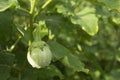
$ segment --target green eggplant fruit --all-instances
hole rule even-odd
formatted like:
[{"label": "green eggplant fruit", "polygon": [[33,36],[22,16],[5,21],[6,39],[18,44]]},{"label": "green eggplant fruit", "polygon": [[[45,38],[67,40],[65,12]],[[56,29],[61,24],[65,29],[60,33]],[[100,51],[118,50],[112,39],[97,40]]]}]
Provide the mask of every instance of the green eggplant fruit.
[{"label": "green eggplant fruit", "polygon": [[38,68],[42,68],[49,65],[51,61],[52,57],[52,54],[50,49],[47,43],[43,41],[33,41],[31,45],[29,46],[27,56],[28,62],[33,66],[31,67]]}]

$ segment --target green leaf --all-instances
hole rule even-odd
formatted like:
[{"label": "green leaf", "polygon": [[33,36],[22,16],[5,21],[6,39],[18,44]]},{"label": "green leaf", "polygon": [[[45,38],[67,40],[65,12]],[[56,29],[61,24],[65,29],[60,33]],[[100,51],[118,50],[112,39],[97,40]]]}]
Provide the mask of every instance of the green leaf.
[{"label": "green leaf", "polygon": [[60,44],[54,41],[49,41],[48,43],[52,52],[54,60],[60,60],[61,58],[62,63],[67,67],[71,68],[75,71],[79,71],[88,72],[88,70],[84,68],[84,64],[80,61],[79,57],[78,57],[74,55],[66,48]]},{"label": "green leaf", "polygon": [[45,68],[42,68],[38,70],[39,69],[36,69],[28,67],[26,69],[23,73],[22,78],[22,80],[38,80],[36,79],[40,80],[38,79],[43,80],[53,80],[54,77],[59,77],[57,78],[63,79],[64,76],[63,75],[59,69],[55,66],[53,65],[51,65]]},{"label": "green leaf", "polygon": [[4,11],[10,7],[11,5],[9,1],[10,0],[4,0],[0,1],[0,12]]},{"label": "green leaf", "polygon": [[[52,32],[52,33],[56,35],[60,33],[60,29],[67,28],[66,27],[66,23],[67,25],[65,18],[64,19],[63,15],[56,14],[52,14],[48,15],[43,14],[41,15],[40,15],[36,18],[39,20],[45,20],[46,24],[46,28],[47,26],[49,30],[50,29]],[[42,30],[41,33],[42,35]],[[65,27],[64,28],[64,26],[65,26]],[[42,27],[41,26],[41,28],[42,28]],[[63,28],[61,28],[61,27],[62,27]]]},{"label": "green leaf", "polygon": [[[55,6],[57,7],[57,11],[58,13],[62,13],[64,16],[69,17],[70,17],[72,23],[77,25],[81,26],[82,29],[90,35],[92,36],[96,34],[98,31],[98,20],[95,13],[95,8],[91,3],[84,1],[83,1],[79,0],[81,1],[76,2],[78,1],[62,1],[64,2],[60,5]],[[85,5],[87,6],[84,6]]]},{"label": "green leaf", "polygon": [[10,67],[6,66],[0,65],[0,79],[3,80],[7,80],[10,75]]},{"label": "green leaf", "polygon": [[9,39],[12,34],[12,31],[14,26],[12,20],[13,22],[13,13],[9,11],[4,11],[6,12],[0,12],[0,40],[4,40],[5,42],[6,38]]},{"label": "green leaf", "polygon": [[112,9],[120,9],[120,0],[98,0],[98,2],[102,2],[103,3],[108,7]]},{"label": "green leaf", "polygon": [[62,5],[58,5],[57,8],[58,8],[57,11],[58,13],[62,13],[63,15],[68,16],[73,14],[73,11],[72,6],[68,5],[66,6]]},{"label": "green leaf", "polygon": [[120,79],[119,75],[120,77],[120,69],[113,69],[113,71],[112,69],[110,73],[105,75],[105,80],[119,80]]},{"label": "green leaf", "polygon": [[11,66],[13,65],[14,59],[15,58],[14,54],[7,52],[3,51],[5,52],[1,51],[3,52],[0,52],[0,79],[3,80],[7,80],[10,75]]},{"label": "green leaf", "polygon": [[[59,69],[55,66],[54,65],[50,65],[49,67],[41,69],[42,70],[38,70],[40,71],[38,72],[41,79],[44,80],[49,80],[47,79],[51,80],[51,78],[58,77],[61,79],[63,79],[64,76],[63,75]],[[44,77],[45,76],[47,77]]]},{"label": "green leaf", "polygon": [[0,65],[8,65],[9,66],[13,64],[15,56],[14,54],[7,52],[0,52]]},{"label": "green leaf", "polygon": [[38,68],[37,71],[35,69],[27,67],[25,71],[21,74],[24,74],[22,76],[22,80],[37,80],[38,74],[37,75]]},{"label": "green leaf", "polygon": [[88,73],[89,70],[84,68],[84,64],[80,61],[79,57],[71,54],[67,56],[66,56],[62,59],[62,63],[66,66],[74,70],[75,71],[79,71],[77,72],[82,71]]},{"label": "green leaf", "polygon": [[94,11],[94,8],[87,7],[85,8],[79,12],[77,13],[76,14],[76,15],[71,18],[71,20],[73,24],[77,24],[81,26],[81,28],[85,31],[90,35],[92,36],[96,34],[98,31],[98,20],[94,13],[95,9]]},{"label": "green leaf", "polygon": [[58,43],[54,41],[49,41],[48,44],[50,47],[53,57],[53,61],[59,60],[60,59],[67,55],[69,55],[69,52],[65,47]]},{"label": "green leaf", "polygon": [[30,8],[30,0],[17,0],[21,8],[26,9],[24,10],[29,10]]},{"label": "green leaf", "polygon": [[18,78],[14,77],[9,77],[9,79],[7,80],[18,80]]},{"label": "green leaf", "polygon": [[0,3],[0,12],[4,11],[12,6],[16,5],[17,0],[1,0]]}]

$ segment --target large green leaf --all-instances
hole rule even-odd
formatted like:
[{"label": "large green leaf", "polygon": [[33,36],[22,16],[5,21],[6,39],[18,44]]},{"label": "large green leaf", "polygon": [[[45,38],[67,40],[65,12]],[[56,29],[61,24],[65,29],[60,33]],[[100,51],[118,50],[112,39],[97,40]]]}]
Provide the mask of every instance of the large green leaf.
[{"label": "large green leaf", "polygon": [[62,60],[62,63],[69,68],[73,69],[75,71],[79,71],[77,72],[82,71],[88,73],[89,70],[84,68],[84,64],[80,61],[79,57],[74,55],[67,55],[69,56],[65,56]]},{"label": "large green leaf", "polygon": [[30,8],[30,1],[32,0],[17,0],[19,3],[20,7],[26,10],[29,10]]},{"label": "large green leaf", "polygon": [[10,74],[10,67],[2,65],[0,65],[0,79],[3,80],[7,80],[9,78]]},{"label": "large green leaf", "polygon": [[14,54],[7,52],[0,52],[0,79],[3,80],[7,80],[10,75],[11,66],[13,65],[14,57],[15,57]]},{"label": "large green leaf", "polygon": [[1,0],[0,3],[0,12],[4,11],[12,6],[15,6],[17,1],[18,0]]},{"label": "large green leaf", "polygon": [[10,38],[12,34],[13,26],[14,26],[12,20],[13,22],[13,13],[9,11],[4,11],[6,12],[0,12],[0,40],[4,40],[4,42],[6,38],[9,39]]},{"label": "large green leaf", "polygon": [[[98,31],[98,19],[95,14],[95,7],[93,7],[91,3],[84,1],[83,1],[79,0],[81,1],[76,2],[78,1],[65,1],[60,5],[55,6],[57,7],[57,11],[58,13],[62,13],[64,16],[69,17],[70,17],[71,21],[73,24],[77,24],[77,25],[81,26],[82,29],[90,35],[92,36],[96,34]],[[85,5],[87,6],[84,6]]]},{"label": "large green leaf", "polygon": [[103,3],[108,7],[112,9],[120,9],[120,0],[98,0],[98,2],[102,2]]},{"label": "large green leaf", "polygon": [[49,41],[48,43],[51,49],[53,56],[54,59],[56,60],[60,60],[61,58],[61,62],[67,67],[71,68],[75,71],[82,71],[87,72],[88,70],[84,68],[84,64],[80,61],[79,57],[74,55],[66,48],[60,44],[54,41]]},{"label": "large green leaf", "polygon": [[[64,76],[63,75],[59,69],[55,66],[54,65],[50,65],[49,67],[41,69],[40,71],[39,69],[39,73],[38,71],[40,79],[45,80],[49,80],[47,79],[52,80],[52,78],[57,77],[59,77],[61,79],[63,79]],[[44,77],[45,76],[47,77]]]},{"label": "large green leaf", "polygon": [[49,45],[52,52],[53,58],[54,61],[58,60],[62,58],[67,55],[69,55],[69,51],[68,50],[67,51],[65,47],[54,41],[49,41],[48,44]]},{"label": "large green leaf", "polygon": [[112,69],[110,73],[105,75],[105,80],[119,80],[120,78],[120,69],[113,69],[113,71]]},{"label": "large green leaf", "polygon": [[77,13],[76,14],[76,15],[71,18],[72,23],[76,24],[81,25],[82,29],[88,33],[88,34],[93,36],[94,35],[98,32],[98,21],[97,17],[96,17],[94,12],[95,12],[94,8],[87,7],[85,8],[79,12]]},{"label": "large green leaf", "polygon": [[38,70],[39,69],[36,69],[28,67],[26,69],[23,73],[22,76],[22,80],[38,80],[36,79],[40,80],[38,79],[43,80],[51,80],[55,77],[57,76],[58,77],[61,79],[63,79],[63,76],[59,69],[55,66],[53,65],[51,65],[45,68],[42,68]]},{"label": "large green leaf", "polygon": [[[63,28],[66,28],[66,24],[68,23],[66,22],[65,18],[63,17],[63,15],[60,15],[60,14],[50,14],[50,15],[42,14],[42,15],[37,16],[37,18],[38,20],[45,20],[46,24],[47,27],[52,31],[53,34],[57,35],[57,34],[59,34],[61,29],[63,30]],[[43,27],[45,29],[45,28]],[[65,27],[64,27],[65,26]],[[42,28],[42,27],[41,27]],[[62,28],[61,28],[62,27]]]},{"label": "large green leaf", "polygon": [[15,55],[11,53],[7,52],[0,52],[0,65],[7,65],[8,66],[12,65],[15,57]]},{"label": "large green leaf", "polygon": [[26,68],[26,69],[22,74],[22,80],[37,80],[38,74],[37,76],[37,71],[35,69],[31,68]]}]

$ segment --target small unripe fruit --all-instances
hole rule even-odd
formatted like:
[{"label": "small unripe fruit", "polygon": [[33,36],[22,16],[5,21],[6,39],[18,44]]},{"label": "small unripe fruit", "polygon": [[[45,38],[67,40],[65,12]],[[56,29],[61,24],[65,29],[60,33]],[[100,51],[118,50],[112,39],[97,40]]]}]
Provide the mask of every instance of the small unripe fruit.
[{"label": "small unripe fruit", "polygon": [[42,68],[49,65],[51,61],[52,57],[52,54],[50,50],[48,45],[46,45],[48,44],[43,41],[32,41],[34,42],[30,45],[32,46],[29,46],[27,56],[28,61],[32,66],[33,67],[38,68]]}]

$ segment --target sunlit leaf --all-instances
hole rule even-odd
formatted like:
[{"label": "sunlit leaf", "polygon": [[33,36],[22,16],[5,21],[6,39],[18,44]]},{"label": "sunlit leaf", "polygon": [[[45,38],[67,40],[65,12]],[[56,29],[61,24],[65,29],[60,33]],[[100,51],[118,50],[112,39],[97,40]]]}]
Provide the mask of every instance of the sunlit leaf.
[{"label": "sunlit leaf", "polygon": [[100,2],[105,4],[108,8],[115,9],[120,9],[120,0],[97,0]]},{"label": "sunlit leaf", "polygon": [[78,13],[76,13],[77,15],[71,18],[72,23],[80,25],[84,31],[86,31],[88,34],[93,36],[94,35],[98,32],[98,20],[96,16],[95,17],[94,9],[90,8],[84,8],[83,10]]},{"label": "sunlit leaf", "polygon": [[1,0],[0,3],[0,12],[4,11],[12,6],[16,5],[16,2],[18,1],[14,0]]}]

